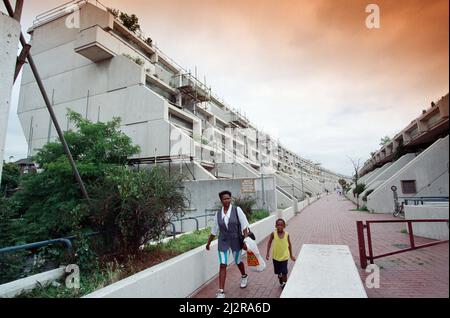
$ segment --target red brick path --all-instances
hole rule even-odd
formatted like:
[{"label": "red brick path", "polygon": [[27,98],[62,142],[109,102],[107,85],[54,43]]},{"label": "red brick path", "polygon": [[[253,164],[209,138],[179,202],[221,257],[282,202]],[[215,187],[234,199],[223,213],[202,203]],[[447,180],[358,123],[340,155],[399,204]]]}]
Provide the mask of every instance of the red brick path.
[{"label": "red brick path", "polygon": [[[374,262],[380,266],[380,289],[366,289],[368,297],[449,297],[449,249],[448,243],[379,259]],[[349,211],[355,208],[353,204],[345,198],[334,195],[329,195],[308,207],[298,216],[293,218],[288,224],[287,230],[291,236],[294,254],[298,255],[303,244],[328,244],[349,245],[358,269],[359,267],[358,242],[356,232],[356,220],[396,219],[391,215]],[[277,278],[273,273],[273,266],[270,260],[266,269],[263,273],[249,273],[249,286],[245,289],[239,289],[239,282],[240,274],[236,266],[232,265],[228,270],[225,291],[228,298],[278,298],[281,293]],[[371,227],[375,255],[391,251],[409,246],[409,236],[402,232],[404,224],[375,224]],[[216,277],[197,292],[193,298],[209,298],[214,297],[218,287],[218,278]],[[265,254],[268,238],[259,244],[260,251]],[[416,244],[431,242],[431,240],[415,237]],[[366,275],[365,271],[360,269],[361,278],[365,281]],[[289,268],[290,272],[294,264],[290,260]]]}]

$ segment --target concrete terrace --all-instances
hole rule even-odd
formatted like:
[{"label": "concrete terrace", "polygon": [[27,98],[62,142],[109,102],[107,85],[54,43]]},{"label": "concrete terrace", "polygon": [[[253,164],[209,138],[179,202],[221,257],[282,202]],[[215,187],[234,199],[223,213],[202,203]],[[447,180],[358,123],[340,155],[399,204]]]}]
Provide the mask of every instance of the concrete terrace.
[{"label": "concrete terrace", "polygon": [[[380,289],[365,289],[370,298],[390,297],[449,297],[449,251],[448,243],[414,251],[395,255],[377,260],[375,264],[380,265]],[[291,236],[294,252],[297,256],[303,244],[332,244],[349,246],[363,282],[368,274],[359,267],[359,259],[356,229],[356,220],[396,219],[392,216],[384,214],[374,214],[352,211],[355,207],[350,201],[343,197],[334,194],[325,197],[304,210],[299,216],[293,218],[288,224],[288,230]],[[249,286],[245,289],[239,289],[239,272],[236,266],[229,267],[227,278],[226,291],[228,298],[278,298],[282,291],[274,274],[271,260],[263,273],[249,273]],[[372,232],[375,254],[396,250],[409,244],[409,238],[407,234],[402,233],[403,224],[389,224],[385,225],[374,225]],[[215,296],[218,284],[218,278],[216,277],[193,295],[192,298],[210,298]],[[268,237],[259,245],[259,249],[265,253],[268,240]],[[415,237],[417,244],[422,244],[432,241],[424,238]],[[289,268],[290,272],[294,264],[290,260]]]}]

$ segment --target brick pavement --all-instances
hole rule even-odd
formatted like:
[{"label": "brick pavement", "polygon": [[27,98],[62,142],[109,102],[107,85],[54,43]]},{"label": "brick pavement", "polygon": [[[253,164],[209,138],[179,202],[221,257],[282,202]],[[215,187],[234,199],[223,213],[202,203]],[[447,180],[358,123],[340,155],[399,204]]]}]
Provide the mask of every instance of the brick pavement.
[{"label": "brick pavement", "polygon": [[[376,260],[375,264],[380,265],[380,289],[366,289],[368,297],[449,297],[449,269],[448,265],[449,255],[448,243],[423,249],[395,255]],[[358,242],[356,232],[356,220],[396,219],[391,215],[349,211],[356,207],[348,200],[333,194],[323,198],[305,209],[301,214],[290,220],[287,229],[291,236],[294,254],[298,255],[303,244],[326,244],[349,245],[363,282],[367,275],[359,266]],[[239,289],[239,282],[240,274],[236,266],[232,265],[228,269],[226,287],[227,298],[278,298],[282,291],[274,274],[272,262],[270,260],[266,269],[263,273],[249,273],[249,286],[245,289]],[[375,254],[383,253],[405,247],[404,245],[409,245],[409,236],[401,231],[406,227],[402,224],[375,224],[371,227]],[[214,297],[218,287],[218,278],[216,277],[193,295],[194,298],[209,298]],[[259,249],[265,253],[267,247],[268,237],[258,245]],[[423,244],[432,241],[424,238],[415,237],[416,244]],[[293,262],[289,260],[289,270],[292,271]]]}]

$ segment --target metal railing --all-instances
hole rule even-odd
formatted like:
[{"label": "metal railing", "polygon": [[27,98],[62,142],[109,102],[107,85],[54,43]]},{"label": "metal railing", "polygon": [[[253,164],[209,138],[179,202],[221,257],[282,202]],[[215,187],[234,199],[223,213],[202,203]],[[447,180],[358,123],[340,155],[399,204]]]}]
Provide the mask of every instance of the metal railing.
[{"label": "metal railing", "polygon": [[61,238],[61,239],[50,240],[39,242],[32,243],[18,246],[2,248],[0,250],[0,255],[5,254],[7,254],[17,252],[23,250],[32,250],[46,246],[58,244],[63,244],[67,247],[67,251],[70,255],[72,251],[72,244],[71,240],[65,238]]},{"label": "metal railing", "polygon": [[56,19],[71,13],[78,9],[83,5],[89,2],[88,0],[73,0],[56,7],[52,9],[42,13],[37,16],[33,22],[33,27],[37,26]]},{"label": "metal railing", "polygon": [[[372,264],[374,264],[374,260],[384,257],[419,249],[436,245],[446,243],[448,243],[448,240],[437,241],[421,245],[416,245],[414,237],[413,228],[412,223],[447,223],[448,226],[449,219],[422,219],[420,220],[381,220],[365,221],[357,221],[357,230],[359,250],[360,264],[361,268],[366,269],[368,261]],[[379,255],[374,255],[371,230],[371,224],[377,224],[396,223],[407,223],[409,235],[410,244],[409,248],[393,251]],[[365,240],[365,231],[366,229],[368,245],[368,253],[367,255]]]},{"label": "metal railing", "polygon": [[172,219],[170,223],[168,223],[172,226],[171,236],[174,237],[177,235],[175,222],[180,222],[181,226],[181,233],[183,233],[182,230],[182,222],[190,220],[195,221],[196,225],[196,231],[200,231],[200,224],[199,219],[204,218],[205,220],[205,227],[207,226],[207,222],[208,222],[207,218],[216,215],[215,213],[211,213],[209,214],[206,212],[211,211],[218,211],[218,209],[205,209],[205,213],[197,216],[191,216],[178,219]]},{"label": "metal railing", "polygon": [[[16,246],[3,248],[0,249],[0,255],[12,253],[17,252],[23,250],[34,250],[43,247],[58,244],[63,244],[66,246],[68,254],[72,253],[73,246],[72,241],[81,238],[78,236],[73,236],[69,237],[61,238],[56,239],[37,242]],[[82,237],[88,237],[95,236],[101,234],[98,232],[94,232],[96,233],[91,233],[82,235]]]},{"label": "metal railing", "polygon": [[398,198],[403,200],[405,205],[423,205],[426,203],[430,203],[449,202],[449,197],[440,196],[442,197],[435,196],[437,197],[400,197]]}]

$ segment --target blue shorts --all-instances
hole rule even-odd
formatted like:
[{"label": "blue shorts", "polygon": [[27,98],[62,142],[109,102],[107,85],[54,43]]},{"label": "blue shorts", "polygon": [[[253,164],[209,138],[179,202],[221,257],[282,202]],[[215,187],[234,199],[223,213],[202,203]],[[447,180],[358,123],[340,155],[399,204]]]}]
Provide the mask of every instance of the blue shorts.
[{"label": "blue shorts", "polygon": [[273,258],[274,273],[277,275],[287,275],[288,273],[288,260],[284,261],[278,261],[274,259]]},{"label": "blue shorts", "polygon": [[[221,251],[218,251],[219,259],[219,263],[222,265],[228,265],[228,257],[230,250],[229,250],[225,252]],[[242,263],[242,250],[238,250],[240,251],[232,251],[234,259],[236,265],[240,265],[238,264]]]}]

